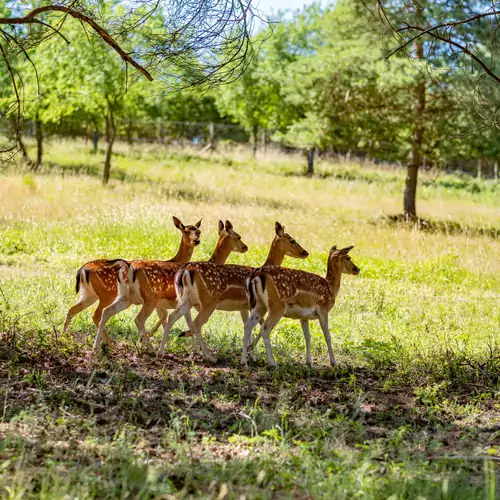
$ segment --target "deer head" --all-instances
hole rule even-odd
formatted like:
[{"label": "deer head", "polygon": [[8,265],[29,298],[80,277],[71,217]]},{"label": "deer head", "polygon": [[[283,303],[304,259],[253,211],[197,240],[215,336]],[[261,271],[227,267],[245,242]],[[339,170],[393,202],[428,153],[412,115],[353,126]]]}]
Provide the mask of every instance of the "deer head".
[{"label": "deer head", "polygon": [[227,220],[225,224],[221,221],[219,221],[219,237],[225,238],[222,240],[225,245],[228,245],[228,248],[233,252],[244,253],[248,251],[248,246],[245,244],[243,242],[240,235],[234,230],[231,222]]},{"label": "deer head", "polygon": [[308,257],[309,253],[297,243],[297,241],[287,233],[285,232],[285,228],[279,222],[275,222],[275,230],[276,234],[275,243],[277,247],[278,252],[291,257],[296,258],[304,259]]},{"label": "deer head", "polygon": [[195,225],[189,225],[185,226],[177,217],[173,216],[173,220],[174,224],[182,233],[182,241],[186,246],[193,247],[200,245],[200,235],[201,233],[200,228],[202,220],[198,221]]},{"label": "deer head", "polygon": [[346,247],[342,249],[338,250],[336,244],[330,249],[328,262],[330,266],[335,267],[339,271],[344,274],[359,275],[361,269],[355,265],[348,253],[352,250],[353,246]]}]

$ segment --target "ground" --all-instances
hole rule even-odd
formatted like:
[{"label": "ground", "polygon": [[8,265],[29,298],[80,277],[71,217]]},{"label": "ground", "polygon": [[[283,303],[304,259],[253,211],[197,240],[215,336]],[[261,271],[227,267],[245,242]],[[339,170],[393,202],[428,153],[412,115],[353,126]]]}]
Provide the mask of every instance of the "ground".
[{"label": "ground", "polygon": [[[366,165],[321,162],[316,178],[302,176],[303,159],[269,153],[254,161],[241,152],[210,155],[155,146],[118,146],[110,187],[100,186],[101,155],[89,154],[90,144],[51,142],[43,170],[35,175],[17,166],[8,167],[0,179],[0,437],[0,496],[8,498],[291,498],[495,498],[499,495],[500,425],[500,350],[498,346],[500,282],[500,183],[425,171],[421,177],[418,209],[426,223],[420,227],[398,223],[405,172]],[[189,339],[175,338],[165,359],[141,350],[133,320],[136,307],[113,318],[108,329],[117,346],[92,357],[91,348],[95,328],[91,320],[92,307],[74,319],[66,335],[60,331],[68,307],[75,301],[74,280],[76,269],[87,260],[103,257],[170,258],[175,252],[180,236],[170,220],[174,214],[190,225],[203,216],[202,245],[193,258],[206,259],[215,245],[218,218],[229,219],[251,249],[229,260],[254,265],[264,261],[277,219],[311,254],[307,260],[285,260],[285,265],[324,274],[327,251],[333,245],[355,245],[351,255],[362,274],[345,277],[330,321],[338,367],[331,369],[319,325],[312,325],[313,368],[307,368],[300,324],[284,319],[271,336],[279,368],[267,369],[263,357],[247,369],[240,367],[242,327],[238,314],[216,313],[204,330],[204,338],[219,360],[214,365],[191,353]]]}]

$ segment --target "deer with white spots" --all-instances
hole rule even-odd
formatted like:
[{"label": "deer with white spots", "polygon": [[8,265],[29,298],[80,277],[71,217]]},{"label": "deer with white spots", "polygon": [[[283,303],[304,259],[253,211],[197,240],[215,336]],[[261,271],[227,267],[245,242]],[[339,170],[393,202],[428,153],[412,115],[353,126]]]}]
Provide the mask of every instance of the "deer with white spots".
[{"label": "deer with white spots", "polygon": [[[111,265],[122,260],[120,259],[110,260],[102,259],[86,263],[76,272],[76,293],[79,293],[79,298],[76,304],[69,309],[63,328],[63,333],[67,330],[69,323],[73,317],[99,300],[98,306],[93,315],[93,322],[98,328],[103,309],[111,304],[118,295],[118,268]],[[185,225],[174,215],[173,220],[175,226],[182,234],[180,245],[176,255],[168,262],[185,263],[190,262],[194,248],[200,241],[200,230],[201,220],[195,225]],[[110,346],[112,342],[103,330],[102,335],[103,341]],[[157,309],[158,317],[164,318],[163,313]]]},{"label": "deer with white spots", "polygon": [[[252,352],[261,335],[264,340],[267,356],[267,362],[269,366],[276,366],[270,341],[270,334],[273,329],[283,317],[300,320],[306,343],[306,359],[308,364],[312,366],[312,360],[310,348],[310,339],[309,320],[318,320],[322,329],[327,345],[331,365],[336,364],[331,343],[331,337],[328,324],[328,314],[335,304],[335,300],[340,288],[342,274],[358,275],[360,270],[352,261],[348,254],[352,246],[338,250],[335,246],[330,249],[327,264],[326,278],[300,270],[288,269],[277,266],[265,266],[254,271],[248,283],[248,292],[252,309],[245,327],[244,343],[241,361],[243,365],[247,366],[247,351]],[[262,320],[267,311],[268,313],[259,334],[251,344],[252,329]]]},{"label": "deer with white spots", "polygon": [[[215,310],[232,311],[240,311],[244,324],[248,318],[249,304],[246,289],[246,282],[255,268],[239,265],[217,265],[213,263],[197,263],[193,262],[183,266],[176,276],[175,280],[178,302],[176,309],[170,314],[157,355],[163,355],[170,330],[175,322],[182,316],[186,318],[191,334],[195,335],[196,339],[200,346],[205,359],[215,361],[202,339],[201,328],[208,320]],[[310,254],[300,246],[295,239],[285,232],[284,227],[277,221],[275,227],[275,235],[268,256],[264,265],[282,265],[285,256],[304,259]],[[193,322],[190,311],[193,306],[198,310],[198,314]]]},{"label": "deer with white spots", "polygon": [[[128,262],[120,260],[109,265],[119,265],[118,280],[118,295],[112,304],[104,309],[94,344],[94,349],[98,349],[106,322],[113,316],[134,304],[142,304],[142,308],[135,320],[142,342],[149,342],[149,337],[161,324],[165,325],[169,309],[174,309],[176,305],[176,297],[174,281],[175,275],[183,264],[169,261],[162,261],[140,260]],[[218,265],[225,263],[231,252],[245,253],[248,249],[247,245],[242,242],[241,237],[233,228],[231,222],[227,221],[225,225],[219,220],[219,239],[209,262]],[[159,311],[159,319],[151,334],[147,334],[145,325],[148,318],[155,308]]]}]

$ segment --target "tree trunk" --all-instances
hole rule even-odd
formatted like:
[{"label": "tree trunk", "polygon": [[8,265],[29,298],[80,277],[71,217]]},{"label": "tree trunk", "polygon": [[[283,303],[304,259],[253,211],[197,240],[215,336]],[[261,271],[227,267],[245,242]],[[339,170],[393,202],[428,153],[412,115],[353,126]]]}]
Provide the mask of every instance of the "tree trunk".
[{"label": "tree trunk", "polygon": [[258,144],[258,129],[259,131],[258,125],[253,125],[252,130],[252,148],[253,158],[255,159],[257,154]]},{"label": "tree trunk", "polygon": [[40,120],[37,115],[35,122],[35,134],[37,146],[37,157],[36,162],[33,168],[34,171],[37,171],[41,167],[43,158],[43,137],[42,124]]},{"label": "tree trunk", "polygon": [[23,160],[30,168],[33,164],[29,156],[25,145],[19,132],[17,132],[17,135],[16,140],[19,147],[20,148]]},{"label": "tree trunk", "polygon": [[112,109],[109,109],[109,113],[107,119],[108,140],[108,144],[105,161],[102,181],[103,185],[107,185],[109,181],[111,165],[112,150],[115,139],[115,131],[114,114]]},{"label": "tree trunk", "polygon": [[93,143],[93,149],[94,153],[97,153],[98,147],[99,135],[99,131],[96,129],[94,129],[92,137]]},{"label": "tree trunk", "polygon": [[267,131],[268,130],[264,129],[262,131],[262,148],[264,155],[267,155],[267,146],[268,140]]},{"label": "tree trunk", "polygon": [[105,130],[106,142],[109,143],[110,141],[110,131],[109,116],[106,116],[105,119]]},{"label": "tree trunk", "polygon": [[480,157],[477,161],[477,178],[480,179],[482,178],[482,160]]},{"label": "tree trunk", "polygon": [[493,175],[494,179],[498,179],[499,175],[498,174],[498,163],[496,160],[493,167]]},{"label": "tree trunk", "polygon": [[[414,94],[415,101],[414,108],[414,118],[412,140],[411,157],[408,165],[404,193],[404,214],[406,219],[415,219],[417,215],[416,208],[416,197],[418,172],[422,159],[422,149],[424,137],[424,120],[423,115],[425,111],[426,99],[426,85],[424,73],[420,73],[418,82],[415,87]],[[424,52],[423,42],[419,38],[416,44],[416,52],[415,56],[417,60],[423,60]]]},{"label": "tree trunk", "polygon": [[308,166],[307,171],[307,175],[310,176],[314,175],[314,156],[315,150],[316,149],[312,148],[308,150],[307,155],[307,160]]}]

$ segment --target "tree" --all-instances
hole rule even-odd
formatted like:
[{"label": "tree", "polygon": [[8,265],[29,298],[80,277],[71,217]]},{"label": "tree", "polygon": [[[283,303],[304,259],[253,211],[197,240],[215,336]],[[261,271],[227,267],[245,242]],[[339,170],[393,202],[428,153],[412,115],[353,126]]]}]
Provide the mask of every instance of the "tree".
[{"label": "tree", "polygon": [[253,147],[253,157],[257,154],[259,131],[262,129],[266,130],[275,127],[275,117],[279,99],[275,91],[275,87],[267,72],[261,66],[261,62],[257,57],[235,83],[220,88],[216,94],[216,105],[222,114],[235,120],[244,127],[245,131],[252,137]]},{"label": "tree", "polygon": [[[438,1],[415,1],[405,2],[377,0],[375,7],[366,2],[366,6],[373,12],[378,12],[380,19],[394,34],[398,44],[397,48],[391,52],[390,56],[402,51],[419,64],[425,60],[431,64],[438,58],[446,61],[451,68],[456,69],[460,68],[469,73],[481,72],[477,81],[481,85],[483,75],[498,85],[500,81],[500,67],[495,63],[496,58],[491,55],[497,52],[498,45],[496,34],[500,13],[496,5],[490,2]],[[420,64],[422,70],[416,80],[413,93],[414,97],[414,125],[412,137],[412,153],[409,161],[404,196],[404,207],[405,217],[416,218],[416,194],[418,170],[422,162],[422,154],[425,131],[426,97],[426,74],[424,66]],[[481,21],[486,24],[489,37],[479,35],[484,29],[480,26]],[[490,50],[484,51],[485,41]]]},{"label": "tree", "polygon": [[127,2],[110,2],[110,8],[103,8],[103,0],[60,0],[56,2],[44,2],[41,6],[31,2],[24,2],[12,10],[2,7],[0,14],[0,57],[11,84],[11,100],[13,104],[6,107],[4,113],[14,117],[16,143],[1,149],[4,154],[14,151],[18,146],[19,130],[23,115],[21,86],[23,77],[12,64],[20,54],[30,61],[29,51],[55,37],[60,37],[69,42],[62,29],[67,20],[73,18],[79,22],[81,31],[105,45],[119,56],[126,68],[128,64],[149,80],[153,79],[152,73],[172,88],[200,85],[215,85],[235,79],[248,63],[252,50],[251,38],[253,11],[250,0],[239,2],[212,0],[203,1],[199,0],[131,0]]}]

